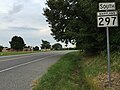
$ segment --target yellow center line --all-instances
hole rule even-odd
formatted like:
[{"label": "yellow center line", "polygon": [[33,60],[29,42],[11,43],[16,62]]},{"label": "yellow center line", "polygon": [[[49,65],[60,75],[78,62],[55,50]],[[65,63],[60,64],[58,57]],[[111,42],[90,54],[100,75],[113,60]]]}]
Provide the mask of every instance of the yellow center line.
[{"label": "yellow center line", "polygon": [[12,58],[8,59],[0,60],[0,62],[10,61],[23,58],[30,57],[32,56],[23,56],[21,57]]}]

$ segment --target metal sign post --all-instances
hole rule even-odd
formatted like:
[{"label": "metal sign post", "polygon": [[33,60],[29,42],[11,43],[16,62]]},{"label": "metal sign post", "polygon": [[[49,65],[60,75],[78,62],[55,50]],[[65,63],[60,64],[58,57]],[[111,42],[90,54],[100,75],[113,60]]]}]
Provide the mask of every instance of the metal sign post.
[{"label": "metal sign post", "polygon": [[110,68],[110,51],[109,38],[109,29],[110,28],[106,27],[107,40],[107,49],[108,61],[108,75],[109,87],[111,87],[111,81]]},{"label": "metal sign post", "polygon": [[97,27],[106,27],[107,42],[107,50],[108,64],[108,74],[109,88],[111,87],[111,82],[110,67],[110,51],[109,36],[109,27],[117,27],[118,25],[118,16],[117,11],[108,11],[111,10],[115,10],[115,2],[106,2],[104,3],[99,3],[99,10],[103,10],[105,12],[97,12]]}]

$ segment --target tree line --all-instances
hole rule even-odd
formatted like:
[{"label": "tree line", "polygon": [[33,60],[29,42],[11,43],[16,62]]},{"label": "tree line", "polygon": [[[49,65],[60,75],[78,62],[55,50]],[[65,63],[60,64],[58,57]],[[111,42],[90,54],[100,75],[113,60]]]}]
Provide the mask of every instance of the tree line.
[{"label": "tree line", "polygon": [[[78,49],[85,50],[86,53],[98,53],[106,50],[106,32],[105,28],[97,28],[97,19],[96,14],[98,10],[98,3],[101,2],[116,2],[116,6],[117,10],[120,11],[120,0],[47,0],[47,4],[46,2],[47,7],[44,8],[44,16],[46,17],[46,21],[47,21],[50,27],[52,32],[51,34],[54,38],[57,41],[61,41],[67,44],[69,42],[73,44],[75,44]],[[119,51],[120,49],[120,27],[116,28],[110,28],[110,45],[111,51]],[[118,17],[120,17],[120,12],[119,12],[118,13]],[[120,20],[118,21],[119,25],[120,25]]]},{"label": "tree line", "polygon": [[[9,41],[11,49],[15,50],[16,51],[21,51],[25,48],[31,48],[31,46],[26,46],[26,45],[23,38],[19,36],[13,36],[11,40],[12,41]],[[42,43],[40,47],[42,48],[40,49],[47,49],[60,50],[62,49],[62,45],[59,43],[55,43],[55,44],[51,46],[49,41],[45,40],[42,40]],[[36,46],[34,47],[33,48],[34,51],[39,51],[39,46]],[[0,45],[0,51],[1,53],[4,47]]]}]

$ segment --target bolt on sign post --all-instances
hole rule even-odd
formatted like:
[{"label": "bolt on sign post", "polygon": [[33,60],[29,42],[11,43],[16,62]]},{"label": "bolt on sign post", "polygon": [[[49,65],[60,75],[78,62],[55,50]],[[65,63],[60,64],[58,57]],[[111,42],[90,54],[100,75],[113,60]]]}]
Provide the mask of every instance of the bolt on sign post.
[{"label": "bolt on sign post", "polygon": [[115,2],[105,2],[103,3],[99,3],[99,11],[101,12],[97,12],[97,27],[100,27],[98,28],[102,27],[106,27],[107,42],[107,49],[108,63],[108,75],[109,87],[111,87],[111,83],[110,68],[110,52],[109,37],[109,27],[118,27],[118,15],[117,11],[114,10],[116,9]]}]

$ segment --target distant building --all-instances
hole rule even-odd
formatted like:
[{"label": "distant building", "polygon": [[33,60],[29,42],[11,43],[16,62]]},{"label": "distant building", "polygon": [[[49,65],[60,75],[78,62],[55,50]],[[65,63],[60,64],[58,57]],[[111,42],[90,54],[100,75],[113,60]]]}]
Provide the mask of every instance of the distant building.
[{"label": "distant building", "polygon": [[3,52],[8,52],[15,51],[13,49],[6,47],[4,47],[2,51]]},{"label": "distant building", "polygon": [[24,50],[22,51],[33,51],[33,47],[26,47],[22,49]]},{"label": "distant building", "polygon": [[51,51],[51,49],[41,49],[41,51]]}]

